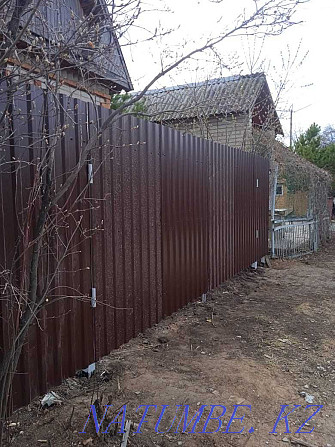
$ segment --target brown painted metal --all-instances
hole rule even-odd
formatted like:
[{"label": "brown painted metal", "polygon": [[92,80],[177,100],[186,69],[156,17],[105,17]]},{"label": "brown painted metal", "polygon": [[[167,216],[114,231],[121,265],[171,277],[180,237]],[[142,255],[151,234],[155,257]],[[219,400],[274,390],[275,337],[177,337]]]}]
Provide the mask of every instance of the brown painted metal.
[{"label": "brown painted metal", "polygon": [[170,129],[163,128],[162,153],[162,229],[163,251],[163,313],[167,315],[219,285],[266,254],[267,250],[268,178],[269,165],[267,161],[258,155],[227,147],[217,143],[182,134]]},{"label": "brown painted metal", "polygon": [[[138,120],[128,117],[119,122],[108,135],[104,135],[98,159],[94,159],[95,173],[92,196],[100,198],[99,208],[94,215],[93,227],[101,225],[101,230],[96,232],[93,238],[93,260],[95,281],[94,285],[97,289],[97,300],[103,303],[94,310],[95,316],[97,358],[99,358],[159,321],[162,314],[161,245],[160,205],[161,201],[160,176],[160,152],[154,148],[159,147],[160,127],[146,122],[139,124]],[[108,111],[102,110],[102,115],[105,119]]]},{"label": "brown painted metal", "polygon": [[163,315],[168,315],[200,296],[208,290],[208,211],[207,207],[208,193],[208,146],[212,143],[189,135],[183,135],[171,128],[162,127],[162,239],[163,271]]},{"label": "brown painted metal", "polygon": [[[77,181],[59,204],[68,209],[73,207],[73,218],[67,227],[60,227],[58,238],[50,238],[50,251],[41,264],[42,279],[39,286],[41,290],[56,264],[52,253],[62,253],[62,242],[71,240],[72,253],[62,263],[59,273],[52,281],[52,288],[72,297],[61,301],[51,302],[32,326],[15,379],[13,397],[13,407],[26,404],[35,396],[43,393],[80,369],[95,361],[170,314],[223,282],[267,253],[268,175],[268,162],[261,157],[189,135],[183,135],[176,130],[131,117],[123,117],[102,136],[91,160],[94,167],[94,183],[88,185],[86,165]],[[14,98],[22,112],[12,118],[14,135],[2,150],[8,164],[1,166],[0,185],[1,190],[0,225],[1,236],[0,269],[10,269],[18,240],[18,250],[22,249],[24,242],[20,229],[26,216],[25,206],[36,174],[35,168],[28,164],[15,174],[13,157],[31,161],[42,155],[44,149],[40,137],[43,126],[52,134],[55,124],[53,103],[37,88],[30,86]],[[108,117],[110,111],[60,95],[60,124],[69,126],[57,146],[55,173],[57,177],[56,184],[60,185],[76,162],[81,148],[87,141],[92,130]],[[1,355],[8,347],[11,326],[8,322],[10,305],[2,299],[0,326]],[[89,299],[92,287],[96,287],[98,306],[92,309]],[[18,261],[15,274],[20,278],[20,265]],[[43,116],[43,103],[49,111]],[[76,230],[80,218],[80,230]]]}]

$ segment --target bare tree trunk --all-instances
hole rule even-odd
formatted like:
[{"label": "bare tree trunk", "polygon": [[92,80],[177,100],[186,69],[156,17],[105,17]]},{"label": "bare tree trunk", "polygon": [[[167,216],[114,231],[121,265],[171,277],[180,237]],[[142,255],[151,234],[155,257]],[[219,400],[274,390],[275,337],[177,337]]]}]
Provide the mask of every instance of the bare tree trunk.
[{"label": "bare tree trunk", "polygon": [[32,322],[35,317],[38,310],[38,280],[39,276],[38,271],[41,253],[42,242],[47,218],[50,207],[50,197],[52,182],[53,154],[51,155],[46,174],[42,198],[37,221],[34,231],[34,242],[29,263],[30,267],[29,278],[29,285],[30,283],[28,298],[23,314],[19,322],[19,326],[14,333],[14,339],[9,351],[5,353],[1,363],[0,374],[0,446],[2,445],[3,431],[3,424],[7,416],[10,395],[14,376],[27,335]]}]

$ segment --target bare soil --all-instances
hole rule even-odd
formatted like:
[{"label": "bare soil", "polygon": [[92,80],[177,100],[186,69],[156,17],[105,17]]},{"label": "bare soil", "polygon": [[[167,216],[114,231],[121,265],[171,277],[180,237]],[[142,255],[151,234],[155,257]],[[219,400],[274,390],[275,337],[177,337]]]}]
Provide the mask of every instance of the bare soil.
[{"label": "bare soil", "polygon": [[[73,446],[77,445],[100,446],[120,446],[122,435],[114,433],[111,427],[106,435],[102,433],[123,405],[127,405],[126,419],[133,421],[127,446],[237,446],[274,446],[335,447],[335,298],[335,241],[318,253],[299,260],[272,261],[272,267],[243,272],[208,295],[206,303],[197,302],[189,305],[103,359],[99,363],[95,376],[91,378],[71,378],[54,390],[62,397],[64,404],[41,410],[40,398],[13,414],[8,429],[11,446]],[[112,405],[98,435],[91,417],[84,434],[80,433],[83,429],[92,403],[99,396],[103,413],[107,403]],[[201,433],[211,405],[221,405],[226,407],[220,430],[215,433]],[[207,405],[194,433],[182,433],[183,421],[178,425],[184,406],[176,412],[177,405],[189,405],[189,420],[202,405]],[[309,434],[294,433],[317,408],[305,408],[308,404],[301,392],[312,395],[313,405],[324,405],[320,412],[303,427],[302,431],[314,430]],[[285,420],[279,422],[275,434],[271,434],[282,405],[289,405],[289,410],[300,405],[288,418],[290,433],[286,433]],[[157,405],[157,410],[151,406],[141,429],[141,434],[135,434],[143,413],[143,407],[137,412],[138,405]],[[243,421],[236,419],[227,427],[235,405],[248,405],[252,407],[238,407],[235,418],[245,415]],[[155,425],[162,410],[162,405],[169,405],[158,427],[162,434],[155,433]],[[213,432],[218,428],[218,421],[211,420],[206,431]],[[224,408],[216,407],[212,417],[220,416]],[[194,421],[186,429],[191,432]],[[231,434],[244,428],[241,434]],[[171,429],[167,432],[177,414],[176,419]],[[96,404],[98,415],[101,406]]]}]

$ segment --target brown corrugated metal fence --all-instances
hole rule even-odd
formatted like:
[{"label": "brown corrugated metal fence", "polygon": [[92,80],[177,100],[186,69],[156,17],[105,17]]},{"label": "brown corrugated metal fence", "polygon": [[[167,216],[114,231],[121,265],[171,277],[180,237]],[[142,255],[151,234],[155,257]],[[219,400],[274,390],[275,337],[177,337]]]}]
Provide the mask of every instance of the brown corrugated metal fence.
[{"label": "brown corrugated metal fence", "polygon": [[[220,284],[267,253],[268,162],[261,157],[189,135],[183,135],[173,129],[128,116],[118,121],[101,137],[100,146],[89,159],[95,173],[93,184],[89,184],[86,168],[81,171],[77,181],[60,204],[63,210],[71,211],[64,226],[62,215],[55,211],[54,221],[57,234],[52,233],[48,240],[49,248],[41,263],[40,291],[51,277],[48,307],[41,311],[30,331],[15,379],[13,398],[14,406],[22,405],[124,343],[161,319]],[[27,90],[14,98],[16,114],[6,121],[13,134],[2,145],[0,226],[2,233],[0,253],[0,271],[11,271],[11,281],[18,286],[24,276],[22,256],[26,235],[22,231],[28,219],[34,220],[25,207],[38,174],[34,162],[45,150],[41,129],[46,127],[49,135],[54,134],[55,116],[54,103],[33,86],[27,86]],[[55,169],[56,185],[63,183],[67,174],[75,164],[81,148],[88,139],[93,127],[108,118],[109,110],[59,95],[60,124],[66,131],[57,145]],[[0,337],[2,352],[7,349],[10,338],[10,321],[15,320],[14,304],[3,299],[1,303]],[[71,250],[59,266],[56,277],[52,275],[66,244]],[[98,306],[92,309],[90,299],[91,288],[96,288]],[[54,301],[60,292],[69,298]],[[1,276],[1,287],[5,290],[5,275]],[[18,159],[26,161],[17,169]],[[6,131],[4,124],[1,130],[3,137]]]}]

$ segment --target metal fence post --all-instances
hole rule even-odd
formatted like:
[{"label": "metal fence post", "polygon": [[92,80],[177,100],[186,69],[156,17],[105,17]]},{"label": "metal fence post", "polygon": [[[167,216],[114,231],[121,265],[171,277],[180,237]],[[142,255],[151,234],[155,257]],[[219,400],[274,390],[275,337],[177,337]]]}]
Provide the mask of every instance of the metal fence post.
[{"label": "metal fence post", "polygon": [[274,257],[275,257],[275,224],[273,218],[271,221],[272,228],[271,226],[271,256]]},{"label": "metal fence post", "polygon": [[273,189],[272,193],[271,214],[271,257],[275,257],[275,231],[274,226],[275,228],[275,221],[274,223],[275,217],[275,208],[276,194],[278,175],[278,164],[275,164],[274,174]]},{"label": "metal fence post", "polygon": [[319,230],[318,220],[315,220],[315,226],[314,224],[315,232],[314,230],[315,236],[314,247],[314,251],[317,251],[318,249]]}]

